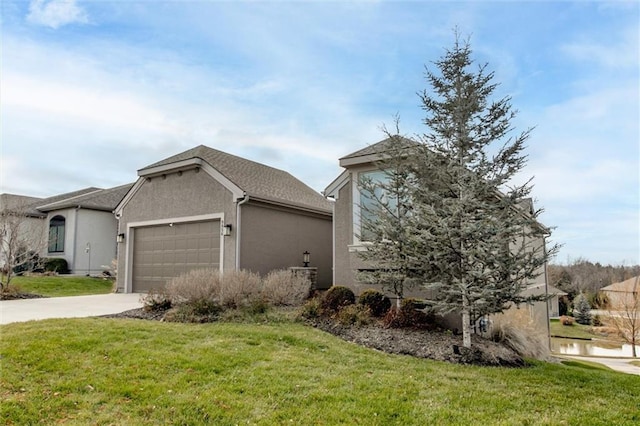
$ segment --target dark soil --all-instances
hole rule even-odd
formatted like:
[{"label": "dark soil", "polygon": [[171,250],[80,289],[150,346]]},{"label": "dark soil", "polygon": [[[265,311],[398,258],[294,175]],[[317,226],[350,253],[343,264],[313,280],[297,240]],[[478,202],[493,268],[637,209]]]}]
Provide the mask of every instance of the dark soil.
[{"label": "dark soil", "polygon": [[28,299],[41,298],[45,298],[48,296],[44,296],[30,293],[22,293],[4,292],[0,292],[0,300],[9,300]]},{"label": "dark soil", "polygon": [[[466,364],[488,366],[522,367],[526,365],[525,361],[515,352],[502,344],[485,339],[478,336],[472,336],[472,348],[463,348],[462,343],[462,336],[453,335],[449,332],[408,329],[386,328],[379,325],[355,326],[346,326],[338,324],[330,320],[317,320],[310,325],[348,341],[387,353],[405,355],[460,364]],[[148,312],[141,308],[106,316],[112,318],[129,318],[151,320],[163,320],[166,311]]]}]

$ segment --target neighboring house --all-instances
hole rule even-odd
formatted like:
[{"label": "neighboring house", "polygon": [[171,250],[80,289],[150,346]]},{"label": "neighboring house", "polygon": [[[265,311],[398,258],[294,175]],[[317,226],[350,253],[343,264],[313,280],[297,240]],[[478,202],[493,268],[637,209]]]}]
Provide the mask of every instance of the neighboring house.
[{"label": "neighboring house", "polygon": [[[30,241],[31,246],[37,248],[41,257],[54,258],[63,258],[67,261],[70,272],[74,274],[97,274],[108,268],[116,257],[116,249],[117,221],[112,212],[133,184],[129,184],[107,189],[101,189],[92,187],[47,198],[36,198],[2,194],[2,210],[9,206],[25,217],[25,227],[21,228],[20,234]],[[27,235],[40,235],[39,239],[27,238]]]},{"label": "neighboring house", "polygon": [[272,270],[301,266],[304,252],[310,252],[311,267],[318,267],[317,285],[320,289],[331,286],[332,220],[332,205],[320,194],[286,172],[201,145],[138,170],[138,180],[114,211],[119,221],[118,292],[142,292],[163,287],[170,279],[192,269],[203,268],[217,268],[222,272],[242,269],[264,274]]},{"label": "neighboring house", "polygon": [[614,309],[622,308],[625,306],[634,306],[634,302],[638,299],[638,295],[640,292],[640,276],[636,276],[621,282],[611,284],[611,285],[601,288],[600,291],[607,297],[610,307]]},{"label": "neighboring house", "polygon": [[[392,140],[386,139],[339,159],[339,165],[345,169],[324,191],[324,195],[335,200],[334,209],[334,272],[333,280],[334,284],[348,286],[357,294],[372,286],[358,281],[357,276],[358,271],[370,267],[359,257],[358,252],[366,249],[366,242],[359,240],[362,233],[360,224],[361,210],[360,205],[369,197],[361,193],[359,184],[364,176],[375,178],[381,174],[376,163],[382,158]],[[528,307],[530,318],[542,329],[547,330],[548,318],[547,302],[540,302]],[[524,293],[529,294],[546,293],[546,271],[542,269],[539,276],[535,281],[530,283]],[[425,292],[413,291],[404,295],[410,297],[429,297]],[[539,241],[532,242],[538,247],[545,244],[544,237],[540,237]],[[459,328],[454,319],[448,321],[452,328]],[[529,205],[523,206],[525,211],[534,209],[532,205],[528,200]],[[403,140],[407,143],[416,143],[409,140]]]},{"label": "neighboring house", "polygon": [[560,317],[559,308],[559,298],[569,294],[553,286],[548,284],[547,287],[547,291],[550,297],[548,301],[548,309],[550,317]]},{"label": "neighboring house", "polygon": [[13,251],[26,249],[35,252],[39,255],[42,250],[46,247],[46,237],[44,233],[44,227],[46,215],[30,207],[43,199],[39,198],[12,194],[0,194],[0,268],[4,270],[10,264],[17,266],[11,262],[7,262],[7,257],[18,255]]}]

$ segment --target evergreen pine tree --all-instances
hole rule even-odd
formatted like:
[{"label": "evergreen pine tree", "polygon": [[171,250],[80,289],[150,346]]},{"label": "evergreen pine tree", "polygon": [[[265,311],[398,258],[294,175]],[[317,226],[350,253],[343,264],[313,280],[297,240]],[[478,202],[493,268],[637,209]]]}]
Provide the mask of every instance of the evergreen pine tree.
[{"label": "evergreen pine tree", "polygon": [[591,307],[587,299],[583,293],[579,293],[576,297],[573,302],[574,309],[573,314],[579,324],[586,325],[591,325],[592,322]]},{"label": "evergreen pine tree", "polygon": [[427,131],[415,145],[405,144],[390,148],[379,165],[387,177],[381,182],[362,182],[361,186],[370,188],[373,194],[378,187],[376,220],[367,221],[367,230],[374,238],[361,256],[373,266],[370,276],[378,273],[378,282],[418,283],[431,291],[433,309],[441,313],[458,312],[462,315],[463,346],[471,347],[471,324],[484,315],[501,312],[513,305],[547,299],[545,294],[522,296],[529,282],[541,273],[548,258],[557,251],[556,245],[548,250],[540,242],[548,231],[535,220],[542,210],[534,211],[528,198],[531,190],[530,180],[522,184],[514,184],[513,179],[527,163],[523,150],[531,130],[512,136],[511,121],[515,115],[508,96],[493,102],[490,98],[497,86],[492,81],[494,74],[486,72],[486,64],[472,71],[471,48],[467,42],[462,43],[456,33],[455,45],[435,64],[439,74],[427,70],[426,77],[432,90],[420,93]]}]

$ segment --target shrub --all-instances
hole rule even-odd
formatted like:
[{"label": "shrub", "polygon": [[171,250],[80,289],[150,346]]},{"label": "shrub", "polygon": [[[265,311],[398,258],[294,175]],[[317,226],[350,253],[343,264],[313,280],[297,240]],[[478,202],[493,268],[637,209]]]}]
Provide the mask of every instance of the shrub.
[{"label": "shrub", "polygon": [[569,326],[573,326],[574,324],[574,319],[573,317],[565,316],[561,316],[560,318],[560,322],[562,325]]},{"label": "shrub", "polygon": [[311,283],[306,277],[294,274],[288,270],[277,270],[270,273],[263,279],[262,293],[262,297],[271,304],[275,306],[299,306],[308,298],[311,288]]},{"label": "shrub", "polygon": [[157,290],[151,289],[147,294],[140,297],[140,301],[141,301],[143,305],[143,309],[148,312],[156,312],[168,310],[172,307],[172,303],[170,298],[165,291],[161,290]]},{"label": "shrub", "polygon": [[369,309],[370,313],[375,317],[380,317],[384,315],[391,307],[391,303],[389,298],[379,291],[373,289],[369,289],[361,293],[358,299],[358,303],[363,306]]},{"label": "shrub", "polygon": [[178,305],[165,314],[165,320],[171,322],[205,323],[217,321],[223,309],[217,302],[212,300],[201,299]]},{"label": "shrub", "polygon": [[423,310],[418,310],[417,307],[422,307],[424,304],[416,299],[408,298],[402,300],[400,308],[396,310],[392,309],[388,311],[383,320],[384,325],[389,328],[406,328],[429,329],[433,329],[437,328],[434,314],[424,312]]},{"label": "shrub", "polygon": [[225,309],[220,315],[218,320],[222,322],[247,323],[257,324],[262,323],[283,322],[287,314],[280,311],[271,310],[269,305],[265,300],[257,299],[252,302],[249,305],[234,309]]},{"label": "shrub", "polygon": [[593,317],[592,324],[595,327],[600,327],[604,325],[599,315],[596,315]]},{"label": "shrub", "polygon": [[311,320],[319,318],[322,314],[321,301],[321,297],[314,297],[314,298],[307,300],[305,304],[301,308],[299,314],[303,319]]},{"label": "shrub", "polygon": [[221,285],[219,299],[220,304],[225,308],[240,308],[249,306],[257,300],[261,298],[261,280],[259,275],[243,270],[241,271],[233,271],[225,273],[220,281]]},{"label": "shrub", "polygon": [[346,326],[353,325],[359,326],[366,325],[371,323],[371,317],[369,309],[363,305],[357,304],[351,304],[341,308],[336,315],[336,319],[338,323]]},{"label": "shrub", "polygon": [[333,286],[323,296],[321,304],[321,310],[329,312],[336,312],[345,306],[351,305],[355,303],[355,295],[351,289],[343,286]]},{"label": "shrub", "polygon": [[591,307],[589,302],[584,294],[580,293],[573,301],[574,309],[574,316],[576,320],[579,324],[586,325],[590,325],[592,320],[591,311],[590,313]]},{"label": "shrub", "polygon": [[537,328],[526,310],[509,310],[505,314],[492,316],[492,340],[499,342],[510,348],[522,357],[539,359],[544,360],[550,357],[546,332],[543,332]]},{"label": "shrub", "polygon": [[221,287],[220,271],[213,269],[200,269],[189,271],[174,278],[169,281],[166,287],[166,293],[169,298],[175,305],[183,303],[193,303],[201,301],[211,301],[216,300],[220,297]]},{"label": "shrub", "polygon": [[18,275],[22,275],[26,272],[42,272],[42,260],[39,256],[37,252],[20,247],[16,254],[16,260],[14,264],[13,270],[14,274]]},{"label": "shrub", "polygon": [[609,298],[606,293],[602,292],[597,292],[593,298],[592,304],[595,308],[600,309],[608,309],[610,306],[610,302]]},{"label": "shrub", "polygon": [[45,271],[55,272],[61,274],[69,274],[68,264],[65,258],[47,258],[44,263],[44,267]]}]

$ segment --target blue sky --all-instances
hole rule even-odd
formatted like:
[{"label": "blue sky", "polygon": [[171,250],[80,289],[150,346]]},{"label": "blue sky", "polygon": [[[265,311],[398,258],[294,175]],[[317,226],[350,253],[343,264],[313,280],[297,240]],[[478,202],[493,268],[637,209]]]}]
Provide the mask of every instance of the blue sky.
[{"label": "blue sky", "polygon": [[440,2],[330,1],[323,2],[283,1],[220,2],[216,1],[158,1],[6,0],[1,3],[0,135],[1,139],[0,192],[48,196],[89,186],[108,187],[135,181],[137,169],[200,144],[284,169],[321,192],[340,172],[338,158],[382,139],[381,125],[392,125],[395,113],[400,116],[402,133],[410,136],[425,132],[417,92],[427,88],[423,71],[453,43],[453,28],[470,37],[475,59],[494,70],[498,96],[510,96],[519,114],[513,123],[517,131],[536,126],[528,145],[529,162],[523,174],[534,177],[536,205],[546,208],[541,221],[555,228],[551,240],[564,245],[555,261],[563,264],[579,258],[614,264],[640,264],[640,140],[639,3],[635,1]]}]

